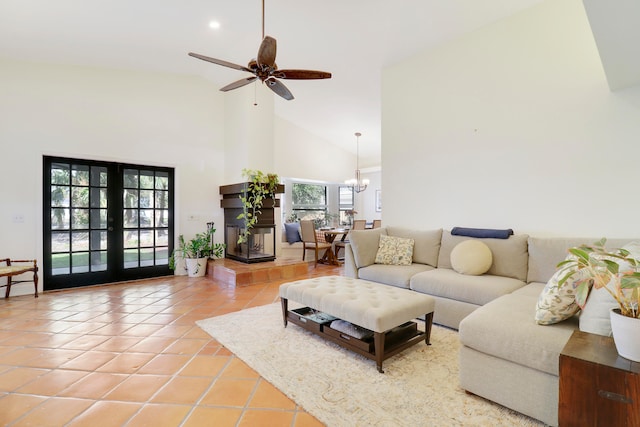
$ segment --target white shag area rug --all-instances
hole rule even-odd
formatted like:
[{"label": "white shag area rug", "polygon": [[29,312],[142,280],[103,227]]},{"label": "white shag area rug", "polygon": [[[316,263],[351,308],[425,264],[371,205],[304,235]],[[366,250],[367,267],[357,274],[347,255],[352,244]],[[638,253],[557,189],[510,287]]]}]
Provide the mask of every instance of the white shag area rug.
[{"label": "white shag area rug", "polygon": [[199,326],[308,412],[329,427],[379,426],[542,426],[540,422],[473,395],[468,395],[458,386],[458,351],[460,346],[457,332],[435,325],[432,330],[431,347],[422,342],[383,362],[384,374],[378,373],[374,362],[314,335],[291,323],[284,329],[280,304],[275,303],[199,321]]}]

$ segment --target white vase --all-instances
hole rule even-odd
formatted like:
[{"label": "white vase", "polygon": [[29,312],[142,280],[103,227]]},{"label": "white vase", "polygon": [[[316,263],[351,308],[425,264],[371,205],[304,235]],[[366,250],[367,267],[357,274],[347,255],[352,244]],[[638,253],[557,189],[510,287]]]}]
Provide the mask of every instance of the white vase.
[{"label": "white vase", "polygon": [[610,315],[612,332],[617,351],[619,355],[625,358],[636,362],[640,362],[640,319],[620,315],[620,309],[616,308],[610,311]]},{"label": "white vase", "polygon": [[207,264],[208,258],[199,258],[195,259],[191,258],[186,259],[186,264],[188,272],[188,277],[201,277],[205,275],[206,271]]}]

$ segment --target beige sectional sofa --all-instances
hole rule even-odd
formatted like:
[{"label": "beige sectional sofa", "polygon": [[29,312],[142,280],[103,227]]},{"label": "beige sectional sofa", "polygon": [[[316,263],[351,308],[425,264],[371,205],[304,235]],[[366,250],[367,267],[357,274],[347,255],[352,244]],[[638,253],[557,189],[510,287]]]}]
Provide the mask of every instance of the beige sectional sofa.
[{"label": "beige sectional sofa", "polygon": [[[345,258],[345,275],[406,288],[430,295],[436,299],[434,322],[458,330],[462,346],[460,352],[460,384],[463,389],[537,419],[549,425],[557,425],[559,355],[573,331],[579,328],[578,316],[557,324],[546,326],[538,325],[534,319],[538,297],[556,269],[556,265],[566,257],[568,248],[586,243],[592,243],[600,238],[538,238],[516,233],[507,239],[480,239],[492,250],[493,262],[488,272],[478,276],[463,275],[452,269],[450,258],[453,248],[462,241],[473,238],[453,235],[447,230],[416,231],[388,226],[378,230],[351,232]],[[374,264],[380,234],[415,239],[413,261],[410,266]],[[626,239],[614,239],[607,242],[607,247],[621,247],[632,240]]]}]

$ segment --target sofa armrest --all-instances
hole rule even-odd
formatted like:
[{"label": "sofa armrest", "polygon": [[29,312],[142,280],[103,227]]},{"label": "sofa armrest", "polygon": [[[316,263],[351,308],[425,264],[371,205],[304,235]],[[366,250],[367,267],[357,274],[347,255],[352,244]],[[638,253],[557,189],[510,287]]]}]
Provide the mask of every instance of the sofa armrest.
[{"label": "sofa armrest", "polygon": [[353,278],[358,278],[358,270],[356,266],[353,251],[350,244],[348,242],[345,246],[344,268],[345,276]]}]

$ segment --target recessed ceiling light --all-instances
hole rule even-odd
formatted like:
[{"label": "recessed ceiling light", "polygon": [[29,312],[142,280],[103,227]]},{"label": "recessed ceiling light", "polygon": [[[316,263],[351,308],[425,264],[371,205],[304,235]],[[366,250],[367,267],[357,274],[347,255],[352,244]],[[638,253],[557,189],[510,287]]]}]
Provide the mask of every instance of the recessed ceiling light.
[{"label": "recessed ceiling light", "polygon": [[219,29],[220,27],[220,23],[217,21],[210,21],[209,23],[209,27],[213,29]]}]

